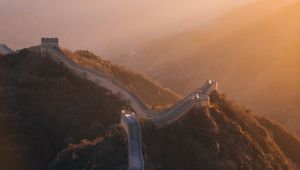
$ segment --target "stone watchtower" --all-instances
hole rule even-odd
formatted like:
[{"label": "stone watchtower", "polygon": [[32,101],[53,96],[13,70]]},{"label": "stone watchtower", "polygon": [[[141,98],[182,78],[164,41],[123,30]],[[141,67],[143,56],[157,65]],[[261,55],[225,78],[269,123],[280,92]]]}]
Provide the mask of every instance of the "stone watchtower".
[{"label": "stone watchtower", "polygon": [[41,47],[47,47],[45,48],[50,47],[54,47],[58,48],[59,46],[59,39],[57,38],[42,38],[41,41]]},{"label": "stone watchtower", "polygon": [[48,50],[50,50],[50,48],[54,48],[58,49],[59,47],[59,39],[57,38],[41,38],[41,47],[40,45],[41,52],[41,56],[43,57],[47,56]]}]

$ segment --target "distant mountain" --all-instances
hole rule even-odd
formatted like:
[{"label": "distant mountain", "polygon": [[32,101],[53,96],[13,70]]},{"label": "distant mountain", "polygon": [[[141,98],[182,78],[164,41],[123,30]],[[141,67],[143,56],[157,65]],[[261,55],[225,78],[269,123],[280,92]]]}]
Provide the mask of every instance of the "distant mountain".
[{"label": "distant mountain", "polygon": [[[300,108],[299,102],[300,90],[299,86],[300,82],[300,52],[299,48],[300,40],[300,26],[299,22],[300,14],[300,5],[299,1],[291,4],[282,6],[283,1],[257,1],[256,3],[238,10],[236,10],[220,19],[212,26],[204,30],[195,30],[179,34],[165,39],[161,39],[154,42],[125,60],[121,56],[118,62],[127,64],[137,69],[145,72],[166,86],[181,94],[185,94],[196,87],[208,77],[217,79],[226,93],[243,104],[252,108],[256,111],[271,116],[284,124],[300,136],[300,116],[299,112]],[[295,1],[285,1],[290,3]]]},{"label": "distant mountain", "polygon": [[5,55],[9,54],[13,52],[13,50],[8,47],[8,46],[4,44],[0,44],[0,54]]}]

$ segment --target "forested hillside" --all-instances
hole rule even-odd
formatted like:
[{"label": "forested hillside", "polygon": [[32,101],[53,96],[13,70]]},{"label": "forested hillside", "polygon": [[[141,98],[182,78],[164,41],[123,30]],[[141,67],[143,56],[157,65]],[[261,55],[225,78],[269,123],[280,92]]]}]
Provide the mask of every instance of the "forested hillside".
[{"label": "forested hillside", "polygon": [[[299,152],[300,140],[286,131],[279,125],[267,119],[253,116],[249,111],[246,111],[233,104],[223,95],[216,93],[211,95],[213,104],[208,114],[205,110],[199,111],[194,109],[189,112],[185,118],[165,127],[158,128],[150,122],[142,121],[142,133],[143,151],[146,170],[169,170],[198,169],[211,170],[228,169],[232,170],[239,169],[280,169],[293,170],[299,168],[300,158]],[[85,167],[92,167],[95,169],[114,169],[125,170],[127,165],[124,158],[127,151],[122,149],[126,143],[119,127],[115,127],[103,140],[97,142],[93,141],[87,141],[63,151],[55,160],[52,165],[52,170],[61,169],[68,169],[79,170]],[[115,153],[109,156],[109,151],[113,151]],[[118,162],[114,165],[111,160]],[[94,150],[101,151],[95,153]],[[107,157],[112,158],[107,161]],[[74,154],[76,158],[74,162]]]},{"label": "forested hillside", "polygon": [[85,139],[91,140],[104,135],[107,129],[120,121],[120,109],[125,106],[125,103],[105,89],[99,87],[92,83],[74,75],[66,68],[48,58],[42,58],[39,53],[27,50],[22,50],[18,53],[13,55],[0,56],[0,142],[0,169],[7,170],[31,170],[46,169],[59,152],[68,147],[69,144],[76,144]]}]

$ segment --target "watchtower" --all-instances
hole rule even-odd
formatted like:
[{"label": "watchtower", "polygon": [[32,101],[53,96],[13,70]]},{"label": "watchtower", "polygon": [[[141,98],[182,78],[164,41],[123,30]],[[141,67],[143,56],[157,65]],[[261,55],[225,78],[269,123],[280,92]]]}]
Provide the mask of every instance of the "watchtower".
[{"label": "watchtower", "polygon": [[42,38],[41,41],[41,46],[44,47],[57,47],[58,49],[59,45],[59,39],[57,38]]}]

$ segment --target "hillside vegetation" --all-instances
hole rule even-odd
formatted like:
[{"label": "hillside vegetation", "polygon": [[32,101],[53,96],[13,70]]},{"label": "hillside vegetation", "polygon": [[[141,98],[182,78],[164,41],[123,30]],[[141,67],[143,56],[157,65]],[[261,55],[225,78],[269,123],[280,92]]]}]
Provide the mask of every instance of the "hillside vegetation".
[{"label": "hillside vegetation", "polygon": [[289,158],[299,165],[300,165],[300,155],[299,138],[298,138],[293,135],[287,130],[281,126],[277,123],[267,118],[263,117],[257,117],[258,121],[269,131],[274,140]]},{"label": "hillside vegetation", "polygon": [[119,123],[120,119],[119,111],[125,106],[125,103],[105,89],[99,87],[92,83],[74,75],[67,69],[48,58],[42,58],[39,53],[27,50],[22,50],[18,53],[13,55],[4,56],[0,56],[0,142],[0,170],[35,170],[46,169],[56,156],[60,152],[71,144],[78,144],[82,139],[92,140],[100,136],[105,135],[106,130],[113,125]]},{"label": "hillside vegetation", "polygon": [[183,95],[196,88],[208,77],[217,79],[220,84],[222,89],[226,94],[258,112],[270,116],[284,124],[291,130],[300,135],[300,117],[299,112],[300,90],[299,86],[300,82],[300,52],[299,48],[300,40],[300,26],[299,22],[300,14],[300,5],[299,0],[295,3],[279,8],[271,8],[277,4],[284,3],[287,1],[258,1],[251,5],[235,11],[221,18],[205,30],[201,29],[182,33],[164,39],[160,39],[146,46],[132,57],[123,61],[133,67],[145,72],[161,82],[165,86]]},{"label": "hillside vegetation", "polygon": [[96,139],[91,141],[85,140],[80,143],[75,145],[71,145],[66,149],[59,154],[50,166],[49,170],[81,170],[85,169],[90,170],[98,170],[102,169],[109,170],[128,170],[128,151],[127,138],[125,133],[121,127],[113,127],[101,138]]},{"label": "hillside vegetation", "polygon": [[68,50],[64,50],[65,54],[71,59],[75,62],[81,65],[94,68],[100,71],[105,73],[110,76],[114,79],[120,81],[136,94],[146,103],[152,108],[153,106],[164,107],[169,106],[173,104],[179,100],[179,98],[176,94],[169,90],[162,87],[156,83],[142,75],[125,68],[121,66],[112,64],[108,61],[104,60],[99,57],[88,51],[80,51],[72,52]]},{"label": "hillside vegetation", "polygon": [[[17,170],[38,170],[42,169],[57,170],[80,170],[84,169],[101,170],[126,170],[128,166],[127,136],[123,129],[119,126],[121,109],[128,106],[116,96],[104,89],[75,75],[61,64],[54,62],[51,58],[41,57],[40,53],[30,49],[25,49],[15,54],[0,57],[0,138],[0,169]],[[197,111],[192,109],[187,116],[171,125],[161,128],[156,127],[150,122],[142,121],[143,148],[146,170],[216,169],[279,169],[289,170],[299,169],[299,156],[300,140],[277,124],[267,119],[253,116],[249,110],[245,111],[230,103],[224,96],[214,92],[211,96],[212,105],[209,109],[209,114],[205,110]]]},{"label": "hillside vegetation", "polygon": [[[142,133],[143,151],[146,169],[149,170],[172,170],[193,169],[214,170],[224,169],[228,170],[247,169],[259,169],[263,170],[270,169],[281,170],[279,169],[292,170],[299,168],[299,154],[300,140],[295,137],[275,123],[267,119],[259,117],[255,117],[248,111],[244,111],[228,101],[224,96],[214,92],[212,95],[213,105],[210,109],[210,113],[206,113],[204,110],[198,111],[192,109],[188,115],[183,119],[166,127],[159,128],[148,122],[142,121]],[[124,131],[115,126],[111,134],[100,142],[94,144],[92,140],[86,144],[82,144],[74,148],[72,147],[61,153],[53,164],[52,170],[59,169],[68,169],[69,166],[74,170],[80,170],[80,167],[90,167],[93,163],[95,169],[126,169],[126,163],[114,159],[121,158],[128,152],[119,148],[125,145],[124,138]],[[103,160],[107,157],[119,162],[112,165],[109,160],[106,165]],[[114,148],[114,154],[110,155],[104,150],[110,150]],[[74,162],[74,153],[77,156]],[[105,145],[110,149],[104,149]],[[80,165],[75,167],[69,165]]]},{"label": "hillside vegetation", "polygon": [[[210,113],[191,111],[189,115],[182,121],[162,129],[156,128],[150,124],[145,124],[144,129],[143,138],[145,150],[146,169],[217,169],[284,169],[296,169],[295,165],[289,161],[290,158],[286,156],[272,137],[271,133],[260,124],[251,114],[244,111],[231,104],[223,97],[216,93],[212,96],[214,104],[210,109]],[[285,143],[285,147],[290,147],[290,143],[297,141],[296,147],[300,147],[300,141],[293,136],[287,135],[294,140],[287,139],[288,143]]]}]

